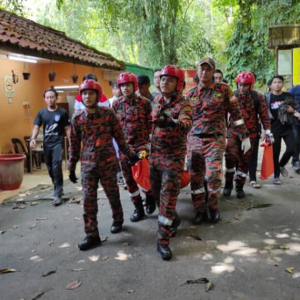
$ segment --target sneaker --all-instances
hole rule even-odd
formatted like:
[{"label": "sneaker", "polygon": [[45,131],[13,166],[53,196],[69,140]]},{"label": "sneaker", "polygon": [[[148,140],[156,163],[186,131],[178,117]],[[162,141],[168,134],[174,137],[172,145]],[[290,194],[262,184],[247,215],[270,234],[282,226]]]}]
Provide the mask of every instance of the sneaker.
[{"label": "sneaker", "polygon": [[283,177],[288,177],[288,172],[285,167],[280,167],[280,172]]},{"label": "sneaker", "polygon": [[62,200],[61,197],[54,197],[54,199],[52,203],[54,206],[58,206],[62,204]]},{"label": "sneaker", "polygon": [[293,170],[298,174],[300,174],[300,162],[298,161],[294,163],[292,167]]},{"label": "sneaker", "polygon": [[261,188],[261,185],[255,181],[250,181],[250,185],[254,188],[257,189]]},{"label": "sneaker", "polygon": [[275,185],[281,185],[282,183],[280,179],[281,178],[274,178],[273,183]]}]

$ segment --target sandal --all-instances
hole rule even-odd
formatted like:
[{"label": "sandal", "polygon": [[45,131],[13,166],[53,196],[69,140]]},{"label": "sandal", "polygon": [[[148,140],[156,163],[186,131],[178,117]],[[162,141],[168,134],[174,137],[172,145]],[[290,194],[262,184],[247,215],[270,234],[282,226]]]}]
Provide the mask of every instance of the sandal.
[{"label": "sandal", "polygon": [[255,181],[251,181],[250,184],[252,187],[257,189],[261,188],[261,185]]}]

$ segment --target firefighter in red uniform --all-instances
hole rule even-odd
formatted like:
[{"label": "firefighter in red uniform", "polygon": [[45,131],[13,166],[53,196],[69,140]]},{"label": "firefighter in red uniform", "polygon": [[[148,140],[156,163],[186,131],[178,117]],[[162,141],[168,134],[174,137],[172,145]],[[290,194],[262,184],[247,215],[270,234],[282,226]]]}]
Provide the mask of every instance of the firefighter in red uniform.
[{"label": "firefighter in red uniform", "polygon": [[[225,134],[226,132],[226,118],[228,111],[232,117],[233,125],[237,131],[242,142],[242,150],[246,153],[250,148],[250,142],[245,124],[238,106],[236,98],[228,85],[223,83],[215,83],[212,81],[215,70],[215,62],[210,58],[203,58],[199,64],[198,70],[199,82],[198,86],[189,91],[187,98],[193,109],[193,126],[188,139],[188,162],[191,179],[192,200],[196,211],[195,224],[201,224],[207,217],[207,208],[209,209],[210,217],[212,222],[219,222],[220,216],[218,202],[222,180],[222,162],[226,144]],[[206,180],[207,184],[207,194],[204,184]]]},{"label": "firefighter in red uniform", "polygon": [[180,220],[176,213],[176,205],[177,199],[180,189],[181,175],[184,168],[184,161],[186,150],[187,135],[192,125],[192,112],[191,107],[187,101],[183,98],[182,93],[184,82],[184,72],[176,66],[168,65],[161,70],[160,81],[160,87],[162,94],[155,97],[152,108],[153,128],[149,163],[150,165],[150,180],[154,198],[159,206],[158,227],[157,250],[161,255],[162,259],[169,260],[172,258],[172,253],[169,247],[169,239],[173,229],[179,226]]},{"label": "firefighter in red uniform", "polygon": [[123,213],[117,181],[118,162],[112,140],[114,138],[123,154],[130,157],[132,163],[136,162],[138,158],[125,142],[125,138],[117,118],[110,108],[97,106],[98,100],[101,98],[102,90],[101,86],[95,80],[85,80],[80,87],[80,91],[85,109],[78,112],[71,121],[71,131],[68,166],[70,179],[73,183],[77,182],[75,171],[76,165],[80,157],[81,142],[83,145],[81,156],[81,167],[82,187],[84,199],[84,218],[86,238],[78,246],[80,250],[88,250],[101,244],[101,240],[99,235],[97,217],[98,208],[97,201],[97,192],[99,180],[110,203],[113,217],[113,222],[111,229],[111,233],[117,233],[122,230],[123,218]]},{"label": "firefighter in red uniform", "polygon": [[251,158],[254,143],[258,133],[258,125],[259,127],[258,116],[266,133],[266,140],[271,143],[273,138],[270,128],[271,128],[267,105],[266,104],[263,95],[253,90],[255,79],[254,75],[250,72],[246,72],[244,71],[239,74],[236,79],[238,91],[235,92],[239,107],[242,113],[244,121],[248,130],[251,144],[251,149],[246,153],[241,152],[241,141],[238,133],[234,125],[234,122],[231,115],[229,120],[229,124],[227,132],[227,145],[225,154],[226,164],[226,170],[225,177],[226,181],[223,193],[224,196],[230,196],[233,188],[233,179],[235,172],[235,166],[236,168],[236,175],[235,179],[236,185],[236,194],[237,198],[242,198],[245,196],[243,188],[244,184],[245,184]]},{"label": "firefighter in red uniform", "polygon": [[[136,95],[134,91],[138,91],[138,82],[137,78],[134,74],[127,72],[120,74],[117,80],[119,86],[122,93],[122,96],[114,102],[112,107],[118,118],[127,142],[132,150],[137,153],[139,153],[145,150],[148,152],[149,148],[149,137],[152,128],[151,111],[151,104],[146,98]],[[121,153],[120,156],[122,170],[131,199],[135,207],[135,210],[130,219],[133,223],[142,220],[145,216],[142,199],[139,190],[138,186],[133,177],[132,171],[127,157]],[[150,214],[154,212],[156,205],[151,191],[146,191],[146,212]]]}]

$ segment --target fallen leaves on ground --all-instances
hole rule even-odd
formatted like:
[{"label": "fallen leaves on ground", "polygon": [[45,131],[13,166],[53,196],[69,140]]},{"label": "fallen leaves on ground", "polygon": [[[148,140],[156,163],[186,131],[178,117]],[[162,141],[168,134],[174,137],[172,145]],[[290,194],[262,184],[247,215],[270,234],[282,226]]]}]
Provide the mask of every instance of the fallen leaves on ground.
[{"label": "fallen leaves on ground", "polygon": [[280,244],[279,249],[285,250],[289,250],[291,248],[289,246],[285,245],[281,245]]},{"label": "fallen leaves on ground", "polygon": [[253,203],[255,204],[251,204],[247,209],[248,211],[252,209],[257,209],[264,208],[272,206],[272,204],[258,203]]},{"label": "fallen leaves on ground", "polygon": [[0,274],[3,274],[16,272],[16,269],[8,268],[3,268],[5,269],[0,269]]},{"label": "fallen leaves on ground", "polygon": [[75,269],[77,268],[73,269],[70,271],[76,272],[87,271],[87,269],[81,268],[79,268]]},{"label": "fallen leaves on ground", "polygon": [[127,292],[128,293],[134,293],[136,291],[132,289],[128,289]]},{"label": "fallen leaves on ground", "polygon": [[37,205],[41,203],[41,201],[34,201],[29,204],[32,206],[33,206]]},{"label": "fallen leaves on ground", "polygon": [[92,255],[94,256],[90,256],[89,259],[93,262],[97,262],[99,260],[100,256],[101,255]]},{"label": "fallen leaves on ground", "polygon": [[105,261],[105,260],[109,259],[109,256],[103,256],[102,258],[101,256],[101,261]]},{"label": "fallen leaves on ground", "polygon": [[77,197],[70,199],[68,203],[70,204],[73,203],[80,204],[82,198],[81,197],[79,198],[80,197]]},{"label": "fallen leaves on ground", "polygon": [[29,228],[30,229],[32,229],[36,227],[37,225],[37,223],[32,224]]},{"label": "fallen leaves on ground", "polygon": [[57,273],[55,272],[57,271],[54,270],[50,271],[46,273],[42,274],[42,277],[47,277],[51,275]]},{"label": "fallen leaves on ground", "polygon": [[198,234],[192,233],[191,232],[190,237],[191,237],[196,240],[201,241],[202,241],[202,239]]},{"label": "fallen leaves on ground", "polygon": [[42,297],[45,293],[46,292],[42,292],[38,294],[38,295],[31,299],[32,300],[36,300]]},{"label": "fallen leaves on ground", "polygon": [[12,209],[15,210],[24,209],[27,207],[24,205],[15,205],[17,206],[13,206]]},{"label": "fallen leaves on ground", "polygon": [[68,283],[69,284],[65,287],[69,290],[73,290],[77,288],[81,285],[81,281],[80,280],[76,280],[76,281]]},{"label": "fallen leaves on ground", "polygon": [[0,235],[4,234],[5,232],[6,231],[0,230]]},{"label": "fallen leaves on ground", "polygon": [[212,287],[212,283],[206,278],[197,278],[199,279],[192,280],[188,280],[183,284],[181,286],[192,284],[197,284],[201,283],[206,284],[206,292],[208,292]]},{"label": "fallen leaves on ground", "polygon": [[289,267],[288,269],[287,267],[285,271],[291,274],[293,273],[294,269],[294,267]]}]

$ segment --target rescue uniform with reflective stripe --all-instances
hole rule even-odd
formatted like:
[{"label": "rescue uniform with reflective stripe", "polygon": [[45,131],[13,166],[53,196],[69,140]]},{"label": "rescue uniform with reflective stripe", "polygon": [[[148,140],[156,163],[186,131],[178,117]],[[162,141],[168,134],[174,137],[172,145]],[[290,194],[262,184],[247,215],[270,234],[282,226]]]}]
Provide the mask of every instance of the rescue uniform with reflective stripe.
[{"label": "rescue uniform with reflective stripe", "polygon": [[230,115],[229,126],[227,130],[227,145],[225,154],[226,166],[226,171],[225,176],[226,180],[232,182],[236,166],[236,176],[235,180],[237,185],[241,187],[245,184],[250,162],[252,155],[254,143],[258,133],[258,125],[259,127],[258,118],[259,118],[265,130],[270,130],[271,126],[267,106],[263,95],[255,91],[257,94],[259,102],[258,111],[256,110],[252,92],[249,92],[244,95],[240,94],[237,99],[238,104],[241,111],[248,131],[251,144],[250,150],[245,155],[241,149],[241,139],[234,125],[234,121]]},{"label": "rescue uniform with reflective stripe", "polygon": [[[135,152],[146,149],[149,149],[149,136],[152,130],[151,107],[149,100],[143,97],[134,94],[132,98],[126,98],[123,96],[114,101],[112,107],[118,118],[127,142],[132,150]],[[138,186],[133,177],[132,170],[128,158],[120,153],[120,157],[122,172],[133,204],[137,204],[142,202]],[[151,191],[147,191],[147,195],[152,195]]]},{"label": "rescue uniform with reflective stripe", "polygon": [[[195,209],[201,212],[206,212],[206,206],[213,210],[218,209],[218,202],[222,179],[222,160],[225,149],[226,115],[230,113],[236,129],[242,138],[246,138],[248,134],[242,115],[237,104],[237,100],[229,86],[226,84],[212,82],[206,87],[199,85],[188,92],[187,99],[192,107],[193,113],[193,126],[188,138],[188,163],[191,179],[192,199]],[[205,203],[206,193],[204,187],[205,179],[208,184],[208,204]]]},{"label": "rescue uniform with reflective stripe", "polygon": [[[150,179],[153,195],[156,201],[159,205],[159,215],[158,220],[159,224],[158,231],[158,243],[165,244],[169,244],[170,227],[176,215],[176,205],[177,199],[180,189],[181,175],[184,168],[184,160],[186,152],[187,135],[192,125],[192,112],[191,107],[187,101],[179,94],[173,96],[171,100],[165,99],[162,95],[158,95],[153,102],[153,107],[152,116],[154,124],[153,129],[149,161],[150,167]],[[162,128],[158,127],[155,123],[163,113],[174,120],[175,124]]]},{"label": "rescue uniform with reflective stripe", "polygon": [[[117,118],[111,109],[104,107],[97,107],[96,112],[90,115],[86,110],[81,111],[72,118],[71,125],[71,130],[68,167],[69,170],[75,170],[76,166],[81,154],[81,174],[83,197],[85,231],[87,235],[94,236],[99,236],[98,229],[97,215],[98,211],[97,198],[97,192],[99,180],[110,203],[113,219],[119,223],[123,223],[123,212],[120,200],[119,188],[117,184],[117,178],[118,162],[112,140],[114,138],[123,154],[132,157],[134,154],[125,141],[124,135]],[[81,152],[81,142],[83,147]]]}]

